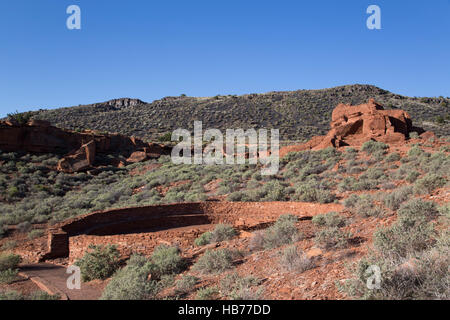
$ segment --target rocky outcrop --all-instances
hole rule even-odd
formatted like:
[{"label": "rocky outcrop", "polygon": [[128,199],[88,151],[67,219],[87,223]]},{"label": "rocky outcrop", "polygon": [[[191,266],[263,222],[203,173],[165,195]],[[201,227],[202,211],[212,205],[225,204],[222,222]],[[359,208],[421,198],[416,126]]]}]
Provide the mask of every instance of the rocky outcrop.
[{"label": "rocky outcrop", "polygon": [[355,146],[359,146],[370,140],[379,141],[391,144],[403,142],[409,138],[409,133],[415,131],[419,133],[424,133],[423,129],[413,127],[411,119],[407,112],[400,110],[385,110],[380,104],[376,103],[374,99],[370,99],[368,103],[356,106],[340,104],[334,109],[332,115],[331,128],[327,135],[314,137],[305,144],[285,147],[280,150],[280,156],[282,157],[290,152],[296,152],[304,150],[319,150],[328,147]]},{"label": "rocky outcrop", "polygon": [[[107,134],[103,135],[95,133],[91,131],[77,132],[65,130],[51,126],[48,122],[40,120],[31,120],[24,126],[12,121],[6,121],[0,122],[0,150],[11,152],[22,151],[34,153],[51,153],[65,155],[58,164],[58,170],[69,172],[76,172],[85,170],[93,167],[99,164],[99,159],[104,159],[107,154],[111,165],[121,165],[125,164],[123,159],[131,158],[132,162],[142,161],[148,158],[157,158],[162,155],[167,155],[171,153],[171,148],[161,145],[151,143],[147,143],[139,139],[116,134]],[[141,157],[136,160],[136,152],[140,153]]]}]

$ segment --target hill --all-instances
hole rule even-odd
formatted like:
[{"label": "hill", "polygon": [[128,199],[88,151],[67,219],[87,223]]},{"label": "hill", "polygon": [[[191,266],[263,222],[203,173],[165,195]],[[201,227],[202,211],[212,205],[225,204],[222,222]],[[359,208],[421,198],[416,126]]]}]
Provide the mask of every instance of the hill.
[{"label": "hill", "polygon": [[117,99],[101,103],[49,110],[40,110],[33,116],[37,119],[46,120],[57,126],[70,129],[91,129],[103,132],[111,132],[153,140],[177,128],[192,129],[194,120],[203,120],[204,127],[221,129],[232,128],[279,128],[282,140],[304,140],[316,135],[324,135],[328,130],[331,113],[336,104],[343,103],[356,105],[367,102],[368,98],[373,98],[387,109],[402,109],[408,112],[416,125],[435,132],[439,136],[448,135],[450,131],[450,98],[416,98],[399,95],[370,85],[348,85],[333,88],[317,90],[304,90],[258,94],[248,94],[239,96],[231,95],[200,98],[183,96],[168,97],[149,103],[136,99]]}]

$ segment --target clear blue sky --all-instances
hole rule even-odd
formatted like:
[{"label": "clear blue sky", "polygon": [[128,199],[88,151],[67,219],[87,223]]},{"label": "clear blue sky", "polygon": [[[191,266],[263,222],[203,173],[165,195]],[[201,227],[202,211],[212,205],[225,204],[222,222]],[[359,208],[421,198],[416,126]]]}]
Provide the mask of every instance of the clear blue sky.
[{"label": "clear blue sky", "polygon": [[[397,93],[413,96],[450,96],[450,0],[417,1],[397,0],[382,1],[378,0],[315,1],[211,0],[156,1],[148,0],[0,0],[0,117],[9,112],[92,103],[120,97],[133,97],[148,101],[170,95],[213,96],[219,94],[235,94],[265,92],[275,90],[316,89],[356,83],[372,84]],[[82,30],[76,31],[66,29],[66,8],[72,4],[80,5],[82,12]],[[380,5],[382,14],[382,30],[367,30],[366,25],[366,8],[371,4]]]}]

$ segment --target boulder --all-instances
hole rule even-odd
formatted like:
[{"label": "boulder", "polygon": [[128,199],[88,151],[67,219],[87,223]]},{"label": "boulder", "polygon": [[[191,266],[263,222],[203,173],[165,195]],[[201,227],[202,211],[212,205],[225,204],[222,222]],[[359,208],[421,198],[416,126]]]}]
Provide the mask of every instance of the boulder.
[{"label": "boulder", "polygon": [[144,151],[136,151],[131,154],[131,155],[126,161],[129,163],[135,163],[142,162],[148,159],[147,157],[147,153]]},{"label": "boulder", "polygon": [[58,162],[58,170],[70,173],[82,171],[86,170],[90,168],[94,165],[95,160],[96,146],[94,141],[90,141],[72,154],[66,156]]}]

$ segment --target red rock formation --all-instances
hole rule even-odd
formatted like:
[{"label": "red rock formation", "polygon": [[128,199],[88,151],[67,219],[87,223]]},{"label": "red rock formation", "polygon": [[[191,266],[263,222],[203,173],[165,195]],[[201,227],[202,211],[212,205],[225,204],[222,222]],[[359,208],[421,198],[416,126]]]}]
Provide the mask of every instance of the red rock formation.
[{"label": "red rock formation", "polygon": [[[334,109],[332,115],[331,128],[327,135],[314,137],[305,144],[285,147],[280,150],[280,158],[290,152],[296,152],[304,150],[319,150],[328,147],[353,146],[359,146],[368,141],[373,140],[388,143],[398,143],[407,140],[413,128],[410,116],[404,110],[384,110],[382,106],[375,102],[374,99],[370,99],[368,103],[356,106],[340,104]],[[414,128],[415,131],[424,132],[419,128]]]},{"label": "red rock formation", "polygon": [[[16,152],[17,151],[23,151],[35,153],[52,153],[65,155],[58,165],[58,170],[69,172],[75,172],[85,170],[96,165],[96,156],[101,154],[106,155],[113,155],[117,157],[129,158],[133,153],[138,152],[145,153],[145,158],[156,158],[162,155],[170,154],[171,149],[168,147],[151,143],[150,144],[138,139],[117,134],[100,135],[88,131],[80,133],[61,129],[51,126],[49,122],[38,120],[32,120],[25,125],[19,125],[18,123],[10,121],[0,121],[0,150]],[[111,160],[111,164],[125,164],[116,158],[117,161]]]}]

